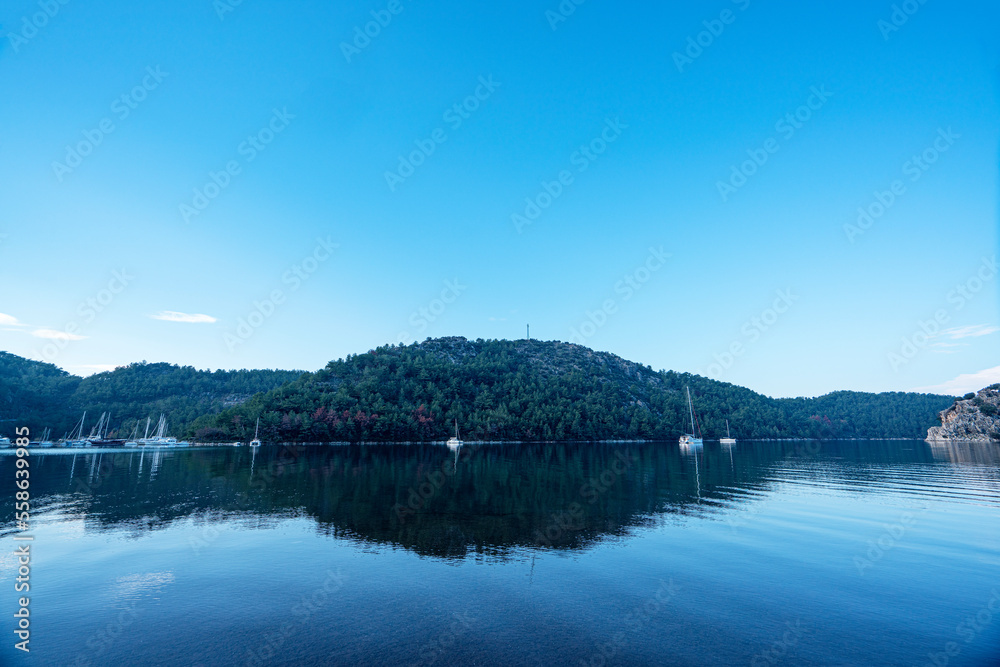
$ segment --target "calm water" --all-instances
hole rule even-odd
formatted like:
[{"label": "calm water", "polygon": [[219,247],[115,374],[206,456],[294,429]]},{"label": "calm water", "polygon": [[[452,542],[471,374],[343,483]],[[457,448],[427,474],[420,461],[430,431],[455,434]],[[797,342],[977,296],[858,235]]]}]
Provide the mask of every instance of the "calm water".
[{"label": "calm water", "polygon": [[441,446],[362,446],[131,452],[33,452],[31,474],[34,511],[30,656],[14,649],[13,456],[0,455],[3,543],[0,566],[4,624],[0,663],[23,665],[201,665],[450,664],[513,665],[990,665],[1000,656],[1000,446],[975,444],[933,449],[922,441],[904,442],[750,443],[685,452],[675,444],[466,446],[457,456]]}]

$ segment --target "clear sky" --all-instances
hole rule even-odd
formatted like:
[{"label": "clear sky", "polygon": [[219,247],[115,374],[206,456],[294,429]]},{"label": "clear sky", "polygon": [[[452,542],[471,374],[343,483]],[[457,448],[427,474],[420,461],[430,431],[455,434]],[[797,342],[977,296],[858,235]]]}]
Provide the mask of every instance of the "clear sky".
[{"label": "clear sky", "polygon": [[705,374],[776,396],[815,395],[838,389],[967,391],[1000,380],[1000,294],[997,276],[1000,53],[996,2],[803,3],[745,0],[631,6],[606,2],[349,1],[340,3],[212,0],[160,3],[11,0],[1,7],[0,189],[0,348],[84,374],[142,359],[214,368],[320,368],[329,360],[387,343],[445,336],[522,339],[574,340],[654,367]]}]

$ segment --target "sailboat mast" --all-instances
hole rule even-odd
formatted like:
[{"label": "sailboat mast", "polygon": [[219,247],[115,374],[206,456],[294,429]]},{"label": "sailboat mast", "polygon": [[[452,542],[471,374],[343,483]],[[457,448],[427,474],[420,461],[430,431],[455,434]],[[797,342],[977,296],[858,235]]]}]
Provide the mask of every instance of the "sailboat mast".
[{"label": "sailboat mast", "polygon": [[731,438],[729,426],[728,419],[726,420],[727,428],[727,438]]},{"label": "sailboat mast", "polygon": [[148,439],[148,431],[150,424],[151,419],[148,415],[147,418],[147,423],[145,429],[144,436],[144,440]]},{"label": "sailboat mast", "polygon": [[689,387],[686,387],[688,401],[692,428],[692,435],[696,435],[694,418],[693,411],[693,407]]}]

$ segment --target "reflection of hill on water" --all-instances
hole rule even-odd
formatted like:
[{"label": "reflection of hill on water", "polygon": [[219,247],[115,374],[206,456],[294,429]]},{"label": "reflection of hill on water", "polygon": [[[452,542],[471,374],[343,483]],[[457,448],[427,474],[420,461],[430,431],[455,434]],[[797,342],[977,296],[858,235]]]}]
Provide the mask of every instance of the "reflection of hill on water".
[{"label": "reflection of hill on water", "polygon": [[[49,507],[67,515],[80,515],[89,530],[125,530],[140,534],[195,515],[219,521],[240,521],[259,528],[296,515],[313,517],[323,533],[349,539],[403,547],[425,555],[460,558],[471,551],[503,557],[513,548],[529,546],[577,550],[605,537],[626,535],[630,529],[673,515],[713,514],[768,491],[775,471],[784,466],[835,466],[842,477],[860,482],[877,477],[879,465],[841,466],[843,461],[885,465],[934,462],[926,443],[910,442],[750,443],[730,449],[711,445],[687,454],[672,443],[628,444],[530,444],[463,447],[457,455],[438,445],[413,445],[263,448],[255,454],[247,449],[218,449],[89,453],[56,453],[32,457],[32,490],[37,512]],[[3,522],[12,525],[11,503],[5,504]],[[0,469],[13,465],[13,457],[0,458]]]},{"label": "reflection of hill on water", "polygon": [[989,443],[965,441],[955,442],[933,442],[928,444],[935,459],[955,463],[1000,466],[1000,444],[993,442]]}]

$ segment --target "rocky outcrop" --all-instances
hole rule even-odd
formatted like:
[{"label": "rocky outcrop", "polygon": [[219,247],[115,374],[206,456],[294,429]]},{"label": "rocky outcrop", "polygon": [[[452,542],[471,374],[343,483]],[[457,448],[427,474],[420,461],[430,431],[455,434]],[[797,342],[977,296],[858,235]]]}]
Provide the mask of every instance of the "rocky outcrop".
[{"label": "rocky outcrop", "polygon": [[964,441],[984,442],[1000,441],[1000,384],[994,384],[974,394],[968,394],[961,399],[956,400],[952,406],[938,414],[943,425],[929,428],[926,440],[933,442]]}]

